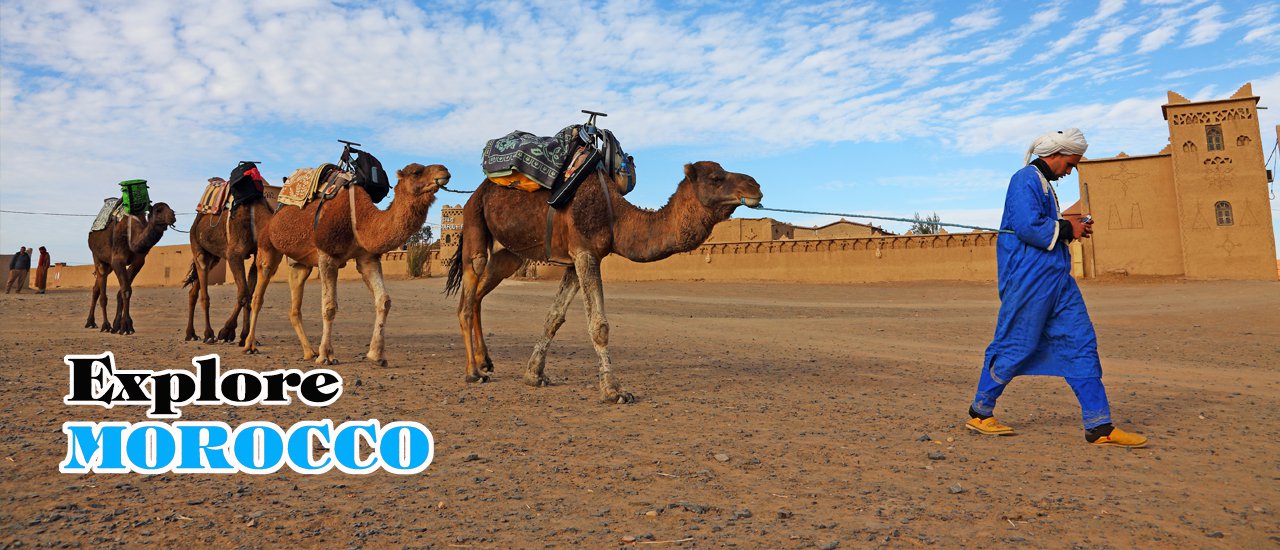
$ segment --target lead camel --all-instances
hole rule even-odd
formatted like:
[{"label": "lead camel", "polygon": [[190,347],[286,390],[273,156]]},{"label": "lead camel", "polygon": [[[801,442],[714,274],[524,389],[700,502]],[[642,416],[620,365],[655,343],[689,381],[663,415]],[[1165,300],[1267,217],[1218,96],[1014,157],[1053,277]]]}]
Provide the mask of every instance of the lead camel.
[{"label": "lead camel", "polygon": [[614,403],[634,402],[634,396],[623,389],[613,374],[608,347],[609,326],[605,314],[600,262],[609,254],[617,254],[636,262],[651,262],[694,249],[708,238],[714,225],[729,218],[739,205],[758,206],[763,193],[752,176],[725,171],[717,162],[703,161],[685,165],[684,177],[666,205],[655,211],[637,207],[624,200],[619,190],[631,175],[620,171],[610,175],[614,185],[595,185],[598,177],[603,184],[603,175],[589,176],[570,203],[555,214],[549,259],[545,242],[549,191],[527,192],[501,187],[485,179],[463,208],[462,243],[455,254],[446,285],[447,294],[462,289],[458,313],[466,354],[466,381],[487,383],[494,368],[488,355],[481,323],[481,300],[503,280],[513,274],[525,260],[551,260],[568,266],[545,322],[544,331],[534,348],[523,375],[524,382],[537,387],[550,384],[544,370],[548,346],[564,321],[567,308],[580,288],[583,292],[591,340],[600,358],[599,385],[602,401]]}]

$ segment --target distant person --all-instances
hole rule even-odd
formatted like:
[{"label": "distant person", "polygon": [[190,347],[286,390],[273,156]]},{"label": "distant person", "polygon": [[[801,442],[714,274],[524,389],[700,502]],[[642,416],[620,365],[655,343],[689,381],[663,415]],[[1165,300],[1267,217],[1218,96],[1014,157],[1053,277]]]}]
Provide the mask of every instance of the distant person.
[{"label": "distant person", "polygon": [[1092,221],[1073,216],[1062,218],[1056,192],[1050,182],[1072,173],[1087,149],[1087,141],[1077,128],[1044,134],[1033,142],[1024,160],[1027,165],[1013,175],[1007,192],[1000,229],[1013,231],[997,238],[998,289],[1001,302],[993,342],[988,346],[966,427],[984,435],[1011,435],[1015,430],[995,420],[993,413],[997,400],[1013,377],[1024,375],[1064,376],[1081,405],[1086,442],[1099,446],[1144,447],[1148,440],[1144,437],[1114,428],[1103,383],[1095,332],[1081,294],[1071,272],[1071,260],[1067,246],[1070,241],[1092,236]]},{"label": "distant person", "polygon": [[6,286],[6,294],[10,293],[11,289],[15,286],[17,287],[17,292],[21,293],[26,285],[26,278],[30,268],[30,253],[26,247],[20,247],[20,251],[12,257],[9,267],[10,271]]},{"label": "distant person", "polygon": [[39,249],[39,256],[35,278],[35,286],[37,294],[46,294],[47,276],[50,265],[51,258],[45,247],[41,246]]}]

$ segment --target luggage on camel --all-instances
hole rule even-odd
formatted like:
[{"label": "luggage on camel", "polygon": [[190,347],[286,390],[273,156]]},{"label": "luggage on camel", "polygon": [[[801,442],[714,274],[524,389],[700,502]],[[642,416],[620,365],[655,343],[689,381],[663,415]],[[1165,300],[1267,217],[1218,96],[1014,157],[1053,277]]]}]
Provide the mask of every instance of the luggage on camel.
[{"label": "luggage on camel", "polygon": [[610,175],[624,171],[628,176],[627,187],[618,190],[624,195],[634,188],[633,158],[624,152],[615,136],[610,131],[596,127],[596,117],[606,114],[583,110],[591,115],[587,123],[565,127],[552,137],[539,137],[524,131],[515,131],[501,138],[488,140],[482,153],[482,168],[487,178],[498,185],[530,192],[546,189],[553,191],[548,201],[554,208],[560,208],[570,200],[583,180],[598,169],[606,169]]},{"label": "luggage on camel", "polygon": [[363,187],[375,203],[380,202],[389,193],[390,185],[387,175],[379,160],[367,152],[356,148],[361,144],[339,140],[345,146],[338,165],[326,163],[314,168],[300,168],[287,178],[277,200],[280,205],[292,205],[300,208],[318,197],[323,201],[333,198],[340,189],[352,184]]},{"label": "luggage on camel", "polygon": [[126,180],[119,183],[122,190],[122,202],[125,212],[135,215],[143,215],[148,211],[151,205],[149,198],[147,184],[147,180],[137,179],[135,180]]},{"label": "luggage on camel", "polygon": [[217,215],[225,208],[234,208],[249,201],[263,196],[265,181],[256,166],[256,161],[243,161],[230,173],[230,181],[219,177],[209,178],[207,186],[195,210],[200,214]]},{"label": "luggage on camel", "polygon": [[257,161],[241,161],[231,173],[228,182],[232,199],[231,205],[232,209],[240,205],[263,196],[264,187],[266,182],[257,167]]}]

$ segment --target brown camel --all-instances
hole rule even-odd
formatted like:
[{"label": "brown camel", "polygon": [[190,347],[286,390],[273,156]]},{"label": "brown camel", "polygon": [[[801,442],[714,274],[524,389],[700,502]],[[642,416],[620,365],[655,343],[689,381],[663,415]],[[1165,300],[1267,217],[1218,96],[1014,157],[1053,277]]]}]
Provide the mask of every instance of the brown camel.
[{"label": "brown camel", "polygon": [[[286,205],[274,215],[268,229],[269,253],[258,257],[259,277],[252,301],[252,312],[247,342],[252,342],[265,288],[279,264],[281,253],[293,260],[289,280],[291,296],[290,320],[302,345],[304,359],[325,365],[338,364],[332,345],[332,325],[337,312],[336,289],[338,270],[353,259],[374,300],[375,316],[374,330],[366,358],[377,365],[385,366],[384,349],[385,324],[391,301],[384,286],[381,262],[381,254],[400,248],[414,232],[420,230],[438,189],[447,184],[450,174],[443,165],[425,166],[413,163],[398,171],[394,197],[386,211],[379,210],[364,189],[356,186],[341,191],[321,208],[319,201],[312,201],[302,208]],[[322,335],[318,352],[310,346],[302,324],[301,309],[305,281],[318,266],[322,285]],[[300,170],[289,179],[303,176]]]},{"label": "brown camel", "polygon": [[[132,290],[132,282],[145,263],[146,255],[161,238],[166,229],[176,223],[176,214],[166,203],[156,203],[151,208],[145,220],[133,215],[127,215],[119,220],[111,220],[103,230],[89,231],[88,244],[93,256],[95,280],[86,328],[95,328],[94,307],[101,304],[103,322],[100,331],[121,334],[133,334],[134,330],[130,312],[130,301]],[[107,323],[107,278],[113,271],[116,275],[119,286],[117,297],[117,312],[113,323]]]},{"label": "brown camel", "polygon": [[465,205],[462,242],[450,268],[446,294],[462,288],[458,313],[467,355],[466,381],[488,382],[493,366],[487,352],[481,321],[481,301],[526,260],[547,260],[567,264],[567,269],[523,376],[527,385],[548,386],[550,380],[543,374],[548,346],[565,319],[566,310],[580,287],[583,291],[591,340],[600,358],[599,385],[603,401],[621,403],[634,401],[633,395],[623,390],[611,371],[600,261],[612,252],[637,262],[651,262],[698,247],[710,234],[714,225],[729,218],[739,205],[758,205],[762,195],[758,182],[746,174],[727,172],[716,162],[704,161],[685,165],[685,176],[666,205],[657,211],[639,208],[622,199],[620,191],[628,174],[616,172],[613,186],[605,186],[600,172],[584,181],[572,201],[555,215],[549,258],[545,258],[546,223],[549,191],[541,190],[532,193],[501,187],[486,179]]},{"label": "brown camel", "polygon": [[[205,328],[203,340],[206,343],[234,341],[238,318],[242,311],[244,318],[239,345],[243,346],[246,353],[256,352],[256,342],[246,340],[249,330],[250,300],[255,284],[257,268],[254,263],[246,279],[245,261],[249,256],[264,257],[258,237],[265,234],[274,213],[264,195],[259,194],[232,208],[224,208],[216,215],[197,213],[190,230],[190,244],[193,258],[191,270],[183,284],[191,284],[188,303],[188,322],[185,339],[189,341],[199,339],[194,328],[195,307],[198,299],[203,310]],[[209,269],[220,259],[226,261],[237,287],[237,299],[233,310],[215,339],[210,323],[208,281]],[[252,188],[262,179],[254,169],[238,179],[227,184],[235,188]]]}]

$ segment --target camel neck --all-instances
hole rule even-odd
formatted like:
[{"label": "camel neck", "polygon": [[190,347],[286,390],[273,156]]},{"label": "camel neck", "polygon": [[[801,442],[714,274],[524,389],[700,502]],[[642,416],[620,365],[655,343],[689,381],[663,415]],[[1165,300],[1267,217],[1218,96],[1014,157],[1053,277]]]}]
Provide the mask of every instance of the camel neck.
[{"label": "camel neck", "polygon": [[715,214],[700,203],[694,194],[691,184],[686,180],[680,183],[676,191],[662,208],[655,211],[639,208],[617,196],[613,206],[617,217],[613,234],[614,252],[635,262],[650,262],[663,259],[674,254],[691,250],[703,243],[710,234],[712,228],[719,220],[715,219]]},{"label": "camel neck", "polygon": [[136,253],[145,254],[161,239],[166,227],[158,223],[154,217],[144,222],[136,221],[136,217],[131,216],[124,220],[126,224],[126,235],[130,235],[129,249]]},{"label": "camel neck", "polygon": [[397,193],[386,210],[379,210],[367,193],[352,191],[355,195],[355,208],[353,224],[361,247],[370,253],[379,254],[396,249],[403,245],[413,233],[419,230],[425,221],[427,212],[435,196],[423,197]]}]

